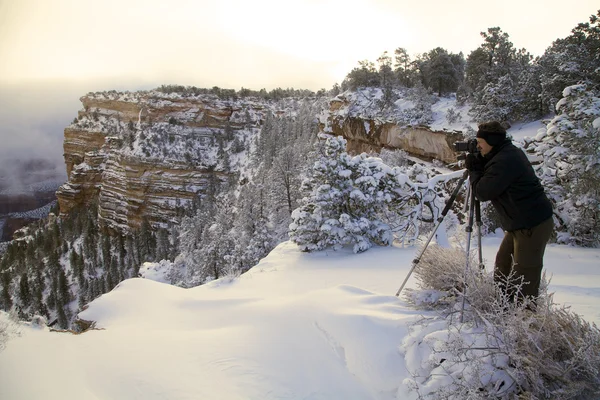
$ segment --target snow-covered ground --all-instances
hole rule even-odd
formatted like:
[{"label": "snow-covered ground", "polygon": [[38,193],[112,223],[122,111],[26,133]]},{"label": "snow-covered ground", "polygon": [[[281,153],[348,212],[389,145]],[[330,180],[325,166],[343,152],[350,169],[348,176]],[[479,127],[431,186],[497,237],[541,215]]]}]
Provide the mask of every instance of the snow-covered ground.
[{"label": "snow-covered ground", "polygon": [[[394,294],[409,270],[416,248],[378,247],[358,255],[347,249],[302,254],[293,243],[284,242],[248,272],[235,279],[225,278],[196,288],[184,289],[142,278],[126,280],[109,293],[93,301],[80,317],[97,322],[97,329],[76,336],[22,325],[20,335],[11,337],[0,355],[0,399],[7,399],[299,399],[410,399],[405,381],[417,359],[404,357],[400,347],[409,332],[409,324],[421,315],[432,313],[415,310]],[[553,275],[550,288],[555,294],[555,301],[569,304],[589,321],[600,323],[600,249],[585,249],[550,244],[545,257],[546,271]],[[501,238],[484,237],[483,251],[489,269]],[[5,312],[0,314],[0,324],[7,319]],[[416,284],[411,277],[409,286]]]}]

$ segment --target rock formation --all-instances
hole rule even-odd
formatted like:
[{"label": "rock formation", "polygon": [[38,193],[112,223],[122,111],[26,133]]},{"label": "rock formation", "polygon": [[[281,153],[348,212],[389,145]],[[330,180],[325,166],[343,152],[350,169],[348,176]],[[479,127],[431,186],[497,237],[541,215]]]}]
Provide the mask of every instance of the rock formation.
[{"label": "rock formation", "polygon": [[426,160],[437,159],[447,163],[456,162],[456,153],[453,148],[453,143],[464,138],[462,132],[452,131],[435,131],[427,126],[411,124],[401,120],[397,115],[390,115],[383,119],[377,108],[372,107],[376,100],[371,99],[365,104],[358,104],[360,100],[352,95],[341,95],[331,100],[328,111],[325,118],[321,118],[321,129],[328,133],[346,138],[348,151],[355,154],[364,152],[371,153],[379,153],[382,148],[393,149],[401,149],[413,155]]},{"label": "rock formation", "polygon": [[[250,147],[249,138],[257,133],[268,105],[250,98],[242,101],[220,99],[213,95],[183,95],[156,91],[127,93],[112,92],[91,93],[81,98],[83,108],[74,122],[65,129],[64,153],[68,182],[59,188],[57,196],[61,213],[68,213],[73,207],[97,201],[100,222],[103,226],[120,230],[138,227],[146,217],[152,226],[165,226],[176,219],[181,208],[204,196],[208,185],[219,185],[232,177],[241,165],[227,165],[232,161],[223,155],[234,139],[244,143],[244,149]],[[245,157],[238,157],[240,163]]]},{"label": "rock formation", "polygon": [[[203,197],[217,186],[236,178],[236,173],[245,168],[252,140],[259,132],[267,113],[292,115],[298,108],[297,99],[284,99],[276,102],[252,97],[222,99],[211,93],[166,93],[155,91],[119,93],[115,91],[89,94],[80,98],[83,106],[74,122],[65,129],[64,156],[69,181],[56,192],[61,213],[67,213],[76,205],[87,205],[97,201],[99,219],[102,226],[120,230],[139,227],[146,218],[153,226],[166,226],[171,222],[177,222],[182,208]],[[356,107],[352,98],[340,96],[330,101],[318,117],[324,132],[343,136],[348,139],[348,151],[352,153],[377,152],[384,148],[400,148],[419,157],[451,162],[456,160],[451,144],[462,137],[456,132],[436,132],[426,127],[405,125],[392,119],[384,120],[376,116],[353,111]]]}]

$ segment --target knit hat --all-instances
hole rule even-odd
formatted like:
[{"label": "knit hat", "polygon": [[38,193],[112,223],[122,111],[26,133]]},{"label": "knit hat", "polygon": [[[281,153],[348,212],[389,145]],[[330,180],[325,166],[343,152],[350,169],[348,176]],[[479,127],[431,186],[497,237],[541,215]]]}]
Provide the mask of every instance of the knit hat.
[{"label": "knit hat", "polygon": [[506,131],[500,122],[496,121],[490,121],[478,125],[478,131],[476,137],[484,139],[490,146],[495,146],[501,144],[506,138]]}]

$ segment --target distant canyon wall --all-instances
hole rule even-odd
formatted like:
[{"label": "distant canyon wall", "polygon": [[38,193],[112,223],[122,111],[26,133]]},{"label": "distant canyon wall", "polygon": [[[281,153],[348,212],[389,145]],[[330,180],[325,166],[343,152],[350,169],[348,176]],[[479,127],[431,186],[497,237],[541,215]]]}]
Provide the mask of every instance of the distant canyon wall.
[{"label": "distant canyon wall", "polygon": [[214,96],[182,96],[151,91],[130,93],[94,93],[80,98],[84,108],[79,111],[77,119],[64,131],[64,157],[69,180],[56,192],[61,213],[69,213],[74,207],[97,202],[100,223],[106,227],[122,230],[139,227],[145,218],[154,226],[165,226],[170,222],[176,222],[181,208],[204,195],[211,182],[218,184],[227,180],[234,172],[219,165],[219,160],[215,159],[217,143],[225,137],[251,133],[259,128],[266,106],[256,101],[224,101]]}]

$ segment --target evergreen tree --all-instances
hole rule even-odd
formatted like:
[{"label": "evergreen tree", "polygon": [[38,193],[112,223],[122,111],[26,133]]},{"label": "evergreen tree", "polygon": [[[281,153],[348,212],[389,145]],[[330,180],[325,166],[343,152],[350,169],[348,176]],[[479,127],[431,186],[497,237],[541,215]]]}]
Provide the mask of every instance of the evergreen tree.
[{"label": "evergreen tree", "polygon": [[481,122],[493,119],[503,121],[513,120],[527,116],[537,116],[538,110],[536,84],[532,79],[532,56],[524,49],[517,51],[509,39],[509,35],[505,33],[497,26],[481,33],[484,40],[483,44],[469,55],[466,65],[466,90],[470,94],[473,105],[470,114],[476,122]]},{"label": "evergreen tree", "polygon": [[153,261],[155,258],[156,242],[156,238],[148,219],[145,216],[142,221],[141,227],[139,232],[137,246],[139,250],[140,257],[140,261],[144,262],[147,261]]},{"label": "evergreen tree", "polygon": [[44,299],[43,295],[45,288],[45,280],[42,275],[42,271],[43,265],[39,265],[33,272],[34,276],[31,287],[32,297],[33,311],[39,314],[47,314],[46,308],[44,304]]},{"label": "evergreen tree", "polygon": [[208,228],[203,231],[203,234],[198,252],[199,257],[203,265],[200,266],[199,276],[203,279],[217,279],[223,276],[228,269],[232,257],[236,239],[231,231],[234,219],[232,200],[228,196],[224,196],[219,203],[213,222]]},{"label": "evergreen tree", "polygon": [[171,252],[171,246],[169,240],[169,234],[167,229],[163,228],[159,228],[157,231],[156,259],[159,260],[168,260],[170,256]]},{"label": "evergreen tree", "polygon": [[359,67],[353,69],[346,77],[342,83],[342,90],[355,90],[362,87],[379,87],[381,82],[379,73],[375,66],[375,64],[367,60],[359,61]]},{"label": "evergreen tree", "polygon": [[271,181],[269,182],[272,188],[271,195],[275,211],[279,210],[283,207],[287,212],[289,217],[296,206],[299,199],[299,189],[300,185],[299,172],[301,170],[303,159],[299,158],[303,155],[298,152],[297,148],[290,146],[284,148],[279,151],[273,163],[270,175]]},{"label": "evergreen tree", "polygon": [[538,75],[541,87],[540,100],[546,112],[552,111],[553,107],[562,97],[562,92],[565,87],[581,83],[585,83],[589,85],[600,85],[600,9],[597,14],[590,16],[589,22],[579,24],[571,31],[571,35],[563,39],[557,39],[545,52],[537,62],[540,67]]},{"label": "evergreen tree", "polygon": [[61,267],[58,272],[58,276],[57,295],[58,304],[63,304],[61,305],[68,304],[72,299],[72,295],[70,291],[68,286],[69,286],[67,278],[64,271]]},{"label": "evergreen tree", "polygon": [[410,68],[411,60],[409,55],[406,49],[400,47],[395,50],[394,55],[394,71],[398,80],[400,84],[406,87],[411,87],[411,75]]},{"label": "evergreen tree", "polygon": [[492,28],[488,28],[487,32],[481,32],[481,35],[484,40],[481,46],[469,54],[466,64],[466,81],[471,93],[475,94],[482,90],[484,86],[490,83],[496,83],[500,77],[507,75],[519,75],[520,69],[512,70],[517,60],[517,52],[509,38],[508,34],[504,32],[498,27]]},{"label": "evergreen tree", "polygon": [[515,112],[520,102],[517,96],[518,90],[515,83],[509,75],[505,75],[496,82],[487,84],[479,94],[479,100],[471,107],[470,114],[477,123],[493,120],[500,121],[508,121],[516,117]]},{"label": "evergreen tree", "polygon": [[557,105],[557,115],[548,124],[546,134],[536,137],[536,141],[530,145],[533,150],[543,161],[537,168],[543,182],[551,199],[555,204],[555,215],[558,221],[558,242],[587,246],[597,246],[600,242],[600,92],[583,84],[567,87],[563,92],[563,98]]},{"label": "evergreen tree", "polygon": [[67,329],[69,325],[67,312],[65,310],[65,305],[59,303],[56,310],[57,312],[57,323],[59,327],[63,329]]},{"label": "evergreen tree", "polygon": [[[354,244],[354,252],[362,252],[371,247],[373,242],[384,244],[392,243],[390,228],[376,218],[377,207],[374,195],[378,196],[384,193],[380,191],[374,192],[377,182],[364,155],[352,158],[345,152],[346,142],[343,138],[327,138],[324,156],[315,164],[311,180],[306,182],[306,186],[310,191],[310,197],[306,198],[306,203],[292,214],[293,221],[290,227],[290,239],[297,243],[303,251],[319,250],[331,246],[338,247],[345,244]],[[363,178],[363,174],[367,174],[369,178]]]},{"label": "evergreen tree", "polygon": [[27,276],[27,273],[23,273],[21,276],[19,286],[19,295],[21,303],[24,308],[29,308],[32,303],[32,297],[30,287]]},{"label": "evergreen tree", "polygon": [[1,288],[0,295],[0,299],[3,309],[7,310],[11,308],[13,304],[10,291],[11,283],[11,277],[8,271],[0,273],[0,282]]},{"label": "evergreen tree", "polygon": [[463,61],[461,56],[449,54],[446,50],[439,47],[430,51],[427,56],[427,60],[425,72],[425,80],[426,86],[431,88],[441,96],[446,93],[455,92],[462,81],[462,67]]},{"label": "evergreen tree", "polygon": [[386,50],[377,60],[379,67],[379,75],[380,85],[383,90],[383,97],[382,102],[383,106],[391,106],[395,99],[393,95],[393,89],[396,84],[396,80],[392,68],[392,61]]}]

